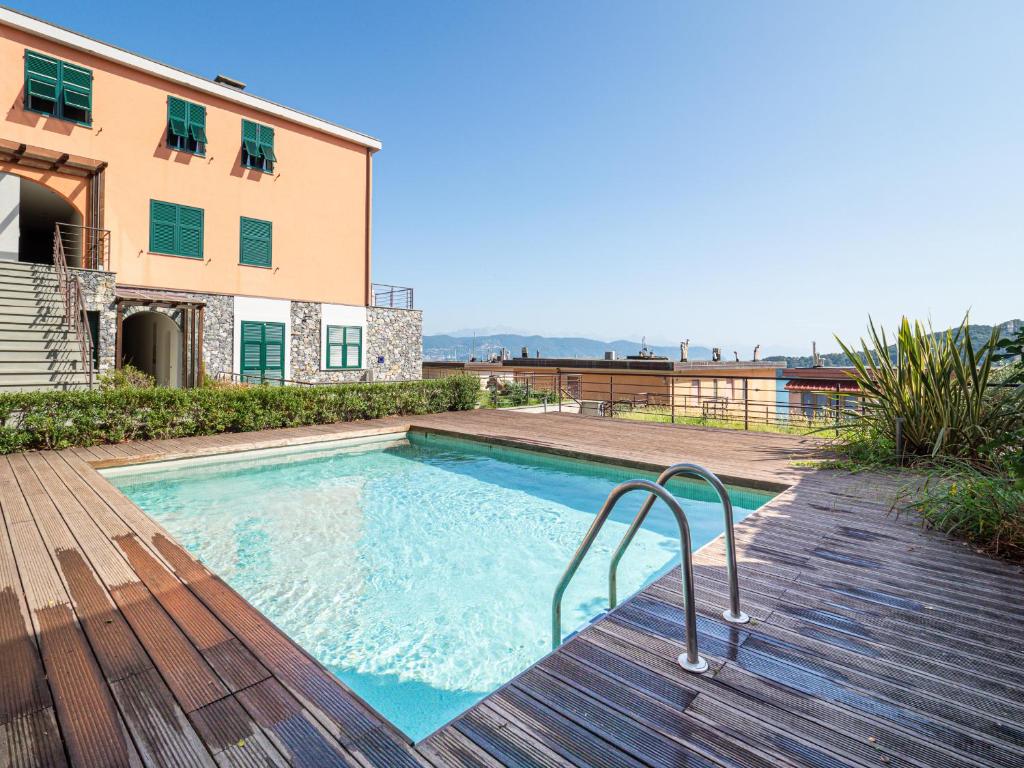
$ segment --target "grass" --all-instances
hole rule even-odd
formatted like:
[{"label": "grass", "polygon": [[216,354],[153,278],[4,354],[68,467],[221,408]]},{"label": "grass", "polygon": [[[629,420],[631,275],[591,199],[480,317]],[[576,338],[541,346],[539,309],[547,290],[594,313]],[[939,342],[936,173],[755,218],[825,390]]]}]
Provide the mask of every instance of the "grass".
[{"label": "grass", "polygon": [[834,438],[839,434],[831,421],[818,421],[802,419],[793,419],[790,423],[752,420],[745,424],[743,420],[725,419],[717,419],[699,416],[676,415],[674,421],[669,411],[665,409],[647,407],[617,412],[613,418],[636,421],[667,423],[745,431],[782,434],[803,435],[813,434],[825,438]]}]

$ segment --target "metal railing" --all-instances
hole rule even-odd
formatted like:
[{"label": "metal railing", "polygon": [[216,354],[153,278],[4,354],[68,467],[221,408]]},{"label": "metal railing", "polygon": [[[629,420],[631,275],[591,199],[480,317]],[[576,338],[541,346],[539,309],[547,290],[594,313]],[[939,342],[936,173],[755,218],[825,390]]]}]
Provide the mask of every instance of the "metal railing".
[{"label": "metal railing", "polygon": [[[498,368],[476,371],[481,378],[481,408],[502,408],[538,404],[546,400],[554,409],[577,411],[586,415],[632,420],[685,424],[744,430],[777,431],[801,434],[833,432],[856,421],[867,410],[867,401],[862,394],[827,382],[815,390],[800,391],[781,388],[779,379],[725,376],[699,376],[690,372],[656,372],[624,373],[544,371],[540,372]],[[454,368],[450,376],[463,372]]]},{"label": "metal railing", "polygon": [[561,606],[564,593],[588,551],[619,500],[632,491],[645,491],[653,497],[659,498],[668,505],[676,520],[679,530],[681,553],[681,576],[684,601],[686,636],[685,641],[686,651],[677,658],[684,670],[696,673],[708,670],[708,662],[699,655],[697,635],[690,532],[687,519],[679,503],[662,485],[646,480],[637,479],[624,482],[613,488],[580,545],[577,549],[556,588],[552,602],[552,650],[557,649],[562,644]]},{"label": "metal railing", "polygon": [[55,238],[59,239],[65,256],[66,263],[70,262],[70,266],[94,270],[109,271],[110,231],[106,230],[63,222],[56,223]]},{"label": "metal railing", "polygon": [[[724,533],[726,546],[727,576],[729,584],[729,606],[722,614],[724,619],[731,623],[741,624],[749,622],[749,616],[740,609],[740,604],[733,523],[733,507],[727,490],[719,478],[709,470],[693,463],[679,463],[669,467],[660,474],[656,482],[663,487],[675,476],[686,476],[706,480],[718,494],[724,510],[725,524]],[[644,503],[613,554],[609,569],[609,600],[610,608],[615,608],[617,604],[617,568],[626,550],[643,524],[657,497],[652,494]]]},{"label": "metal railing", "polygon": [[243,385],[264,385],[319,386],[316,382],[301,381],[263,374],[245,374],[221,371],[215,374],[213,378],[222,382]]},{"label": "metal railing", "polygon": [[61,234],[61,225],[57,223],[55,227],[53,251],[53,260],[58,282],[59,290],[62,296],[66,324],[70,332],[74,334],[81,354],[82,369],[87,373],[89,389],[93,387],[94,372],[93,367],[93,353],[94,343],[87,320],[82,287],[78,277],[69,273],[66,255]]},{"label": "metal railing", "polygon": [[412,310],[414,307],[414,297],[413,288],[381,284],[372,284],[371,290],[373,306]]}]

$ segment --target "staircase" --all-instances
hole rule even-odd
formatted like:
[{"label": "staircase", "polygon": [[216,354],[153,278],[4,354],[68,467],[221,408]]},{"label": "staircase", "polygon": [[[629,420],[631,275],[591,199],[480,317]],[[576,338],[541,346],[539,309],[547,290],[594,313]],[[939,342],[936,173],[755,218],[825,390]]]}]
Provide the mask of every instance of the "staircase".
[{"label": "staircase", "polygon": [[57,272],[53,266],[0,261],[0,392],[88,388],[90,379],[88,372],[83,369],[80,342],[66,321],[63,296],[60,291]]}]

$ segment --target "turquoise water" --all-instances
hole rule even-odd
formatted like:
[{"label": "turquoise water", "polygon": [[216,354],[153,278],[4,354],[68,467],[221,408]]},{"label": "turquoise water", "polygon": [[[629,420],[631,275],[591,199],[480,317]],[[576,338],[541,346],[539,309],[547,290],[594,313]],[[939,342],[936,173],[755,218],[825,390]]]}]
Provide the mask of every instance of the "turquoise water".
[{"label": "turquoise water", "polygon": [[[187,548],[412,739],[422,739],[550,651],[550,603],[556,583],[611,488],[641,472],[470,442],[412,433],[406,443],[313,453],[245,454],[240,460],[162,468],[135,467],[105,473],[128,497],[168,529]],[[634,492],[619,503],[566,594],[562,613],[565,633],[576,629],[607,608],[607,567],[610,555],[644,497]],[[678,562],[678,537],[670,511],[659,501],[621,564],[620,591],[628,595]],[[712,491],[705,485],[683,480],[670,485],[688,515],[695,549],[723,530],[723,511]],[[731,488],[737,522],[771,497],[769,493]]]}]

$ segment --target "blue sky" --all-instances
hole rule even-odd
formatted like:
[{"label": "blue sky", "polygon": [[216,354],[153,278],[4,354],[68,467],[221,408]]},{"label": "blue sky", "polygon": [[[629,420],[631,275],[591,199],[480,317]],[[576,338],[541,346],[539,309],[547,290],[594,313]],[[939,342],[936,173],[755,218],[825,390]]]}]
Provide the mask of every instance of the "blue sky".
[{"label": "blue sky", "polygon": [[969,310],[978,323],[1021,317],[1024,287],[1024,4],[1017,2],[595,2],[266,3],[220,0],[168,17],[164,6],[128,1],[86,3],[48,0],[18,3],[18,9],[208,77],[222,72],[246,81],[253,92],[376,136],[385,144],[375,161],[374,280],[415,287],[428,332],[498,326],[544,334],[676,341],[806,352],[812,339],[832,350],[831,335],[859,336],[869,315],[890,326],[904,313],[946,326]]}]

